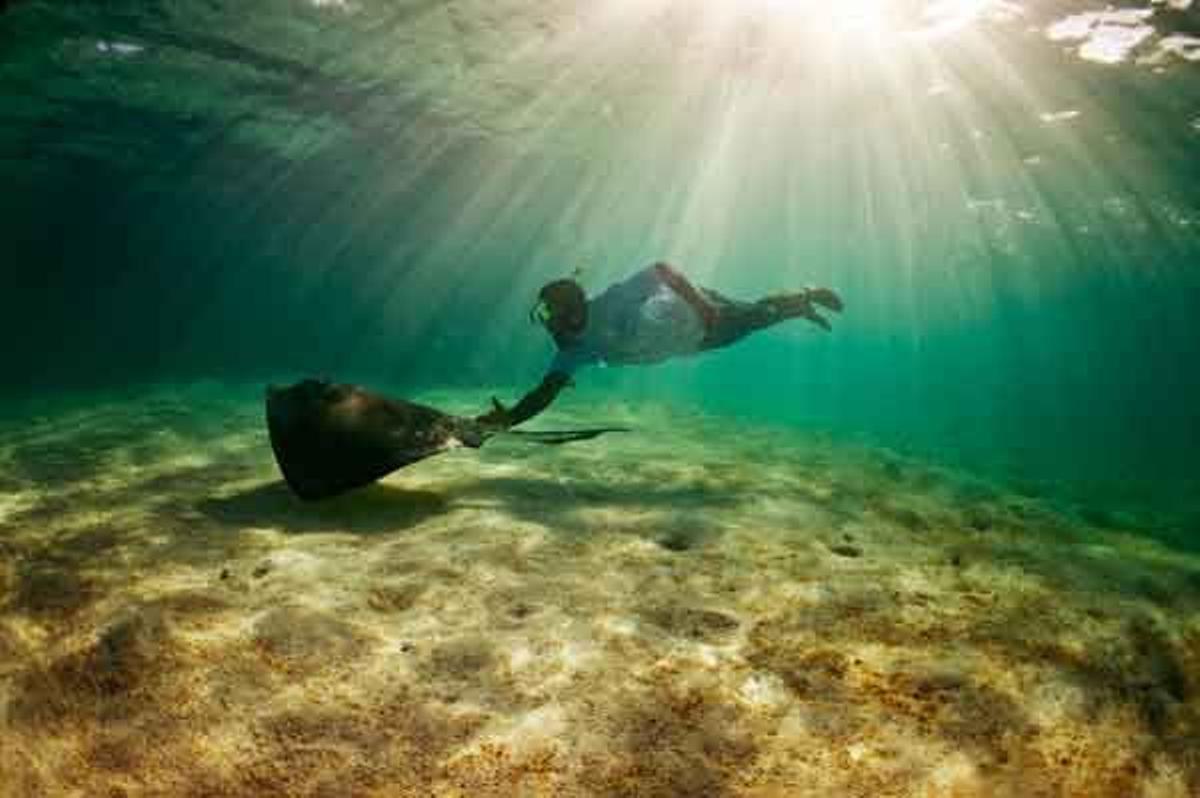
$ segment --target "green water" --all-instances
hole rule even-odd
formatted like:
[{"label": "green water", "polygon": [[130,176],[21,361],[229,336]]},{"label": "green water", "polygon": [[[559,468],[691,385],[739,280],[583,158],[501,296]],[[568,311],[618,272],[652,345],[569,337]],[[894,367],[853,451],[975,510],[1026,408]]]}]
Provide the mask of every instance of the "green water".
[{"label": "green water", "polygon": [[[0,798],[86,795],[409,798],[754,798],[806,796],[1064,796],[1190,798],[1200,794],[1200,467],[1200,7],[1195,0],[1053,0],[103,0],[0,0]],[[303,502],[282,481],[263,420],[263,386],[320,374],[469,416],[540,381],[555,347],[526,317],[540,285],[575,271],[590,293],[662,259],[707,288],[747,300],[809,284],[835,287],[847,305],[829,333],[796,319],[718,351],[653,366],[589,368],[531,429],[630,428],[562,447],[504,437],[442,453],[329,501]]]},{"label": "green water", "polygon": [[0,14],[0,332],[5,342],[3,391],[14,409],[160,382],[322,374],[415,392],[446,387],[492,390],[509,399],[538,381],[553,352],[549,338],[524,318],[537,287],[580,266],[590,292],[662,258],[702,284],[742,298],[812,283],[836,286],[848,305],[831,336],[795,321],[722,351],[658,367],[586,370],[563,403],[665,401],[747,422],[790,425],[877,444],[984,475],[1108,523],[1155,533],[1184,546],[1197,535],[1200,425],[1200,84],[1194,7],[1160,4],[1089,19],[1099,3],[972,4],[939,18],[918,2],[837,7],[785,2],[372,2],[37,2],[16,0]]}]

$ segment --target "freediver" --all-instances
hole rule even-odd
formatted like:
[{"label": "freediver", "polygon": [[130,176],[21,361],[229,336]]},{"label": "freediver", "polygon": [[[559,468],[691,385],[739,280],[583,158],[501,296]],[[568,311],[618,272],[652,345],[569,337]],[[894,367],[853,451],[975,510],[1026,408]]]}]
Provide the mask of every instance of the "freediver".
[{"label": "freediver", "polygon": [[490,428],[509,429],[545,411],[581,367],[596,364],[653,364],[672,358],[725,347],[756,331],[790,319],[803,318],[829,332],[831,323],[817,311],[817,306],[839,313],[843,307],[839,294],[828,288],[806,288],[800,292],[770,296],[753,302],[734,300],[708,288],[697,287],[673,267],[661,262],[644,269],[589,299],[581,285],[573,278],[555,280],[542,286],[530,315],[531,322],[541,323],[554,339],[558,351],[540,384],[509,409],[493,397],[493,410],[474,419]]}]

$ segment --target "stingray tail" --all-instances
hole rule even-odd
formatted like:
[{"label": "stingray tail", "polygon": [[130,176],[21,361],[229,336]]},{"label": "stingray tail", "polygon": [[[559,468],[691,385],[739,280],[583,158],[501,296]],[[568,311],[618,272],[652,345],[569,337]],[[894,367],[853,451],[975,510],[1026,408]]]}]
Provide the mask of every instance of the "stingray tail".
[{"label": "stingray tail", "polygon": [[593,439],[608,433],[619,432],[629,432],[630,428],[618,427],[605,427],[588,429],[551,431],[533,431],[511,430],[500,433],[503,437],[512,437],[526,442],[547,445],[560,445],[573,442]]}]

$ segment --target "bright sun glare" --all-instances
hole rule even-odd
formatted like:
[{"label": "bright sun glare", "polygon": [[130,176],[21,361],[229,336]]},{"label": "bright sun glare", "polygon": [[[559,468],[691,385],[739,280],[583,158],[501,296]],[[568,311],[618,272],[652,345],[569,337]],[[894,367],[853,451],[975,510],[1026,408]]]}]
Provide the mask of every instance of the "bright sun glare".
[{"label": "bright sun glare", "polygon": [[737,0],[736,7],[748,14],[762,14],[780,23],[794,25],[831,34],[936,37],[959,30],[986,14],[1003,9],[1015,9],[1007,0]]}]

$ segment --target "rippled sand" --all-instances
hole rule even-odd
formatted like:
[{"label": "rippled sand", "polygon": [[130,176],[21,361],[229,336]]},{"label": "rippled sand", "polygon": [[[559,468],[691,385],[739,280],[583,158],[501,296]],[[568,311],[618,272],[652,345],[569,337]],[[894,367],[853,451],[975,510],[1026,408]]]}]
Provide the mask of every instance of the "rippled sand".
[{"label": "rippled sand", "polygon": [[[430,460],[357,494],[317,506],[297,502],[276,478],[254,390],[195,386],[152,391],[2,424],[0,466],[0,795],[657,796],[1183,796],[1200,794],[1200,560],[1119,530],[1094,528],[1026,496],[882,451],[658,408],[572,405],[549,424],[624,422],[636,433],[558,449],[501,444]],[[421,396],[449,410],[483,407],[482,395]]]}]

